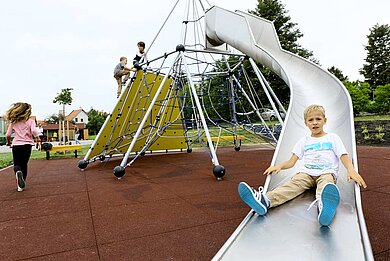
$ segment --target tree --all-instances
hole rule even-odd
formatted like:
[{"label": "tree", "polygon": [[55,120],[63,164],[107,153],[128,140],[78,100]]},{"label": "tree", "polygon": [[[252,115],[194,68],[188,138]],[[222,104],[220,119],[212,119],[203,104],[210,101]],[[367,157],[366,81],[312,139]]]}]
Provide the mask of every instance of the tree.
[{"label": "tree", "polygon": [[[304,35],[297,27],[297,23],[292,22],[287,10],[280,0],[259,0],[256,9],[248,12],[250,13],[268,20],[273,21],[274,26],[279,38],[282,48],[293,53],[297,54],[318,64],[320,63],[313,57],[313,52],[302,47],[297,41]],[[279,99],[283,104],[287,104],[289,102],[290,92],[288,87],[282,79],[266,67],[258,64],[258,66]],[[249,62],[245,61],[245,67],[251,79],[258,79],[251,68]],[[256,85],[260,97],[264,97],[264,94],[260,84]]]},{"label": "tree", "polygon": [[355,82],[344,82],[344,84],[348,91],[351,97],[353,106],[354,114],[354,115],[358,115],[361,112],[367,111],[367,109],[370,103],[369,95],[370,91],[370,87],[368,83],[364,82],[357,81]]},{"label": "tree", "polygon": [[65,105],[71,105],[73,98],[72,100],[71,92],[72,88],[64,88],[66,89],[61,89],[61,92],[56,94],[58,95],[54,98],[53,103],[58,103],[61,105],[63,105],[63,117],[65,117]]},{"label": "tree", "polygon": [[98,111],[92,108],[91,109],[88,113],[88,122],[87,127],[91,135],[95,135],[97,134],[104,123],[108,115],[109,114],[102,111]]},{"label": "tree", "polygon": [[350,80],[348,78],[348,76],[345,76],[340,69],[335,67],[336,66],[333,66],[327,69],[327,70],[335,76],[342,82]]},{"label": "tree", "polygon": [[382,25],[377,24],[370,29],[370,33],[367,37],[368,39],[368,45],[364,47],[367,52],[366,62],[360,72],[365,78],[366,82],[370,83],[372,94],[371,92],[371,97],[373,100],[373,93],[378,85],[385,85],[390,83],[390,26],[386,24]]},{"label": "tree", "polygon": [[44,122],[47,123],[54,124],[58,124],[60,120],[61,121],[64,120],[63,115],[51,114],[53,115],[51,115],[44,119]]},{"label": "tree", "polygon": [[292,22],[290,17],[285,9],[285,5],[284,5],[278,0],[258,0],[258,4],[255,10],[249,11],[249,13],[259,16],[268,20],[273,21],[274,26],[279,37],[282,48],[286,50],[299,55],[305,58],[312,59],[314,60],[312,51],[310,51],[302,47],[297,41],[302,37],[303,37],[303,33],[296,27],[297,23]]},{"label": "tree", "polygon": [[385,114],[389,112],[390,112],[390,83],[383,86],[377,86],[377,87],[374,92],[374,107],[376,112]]}]

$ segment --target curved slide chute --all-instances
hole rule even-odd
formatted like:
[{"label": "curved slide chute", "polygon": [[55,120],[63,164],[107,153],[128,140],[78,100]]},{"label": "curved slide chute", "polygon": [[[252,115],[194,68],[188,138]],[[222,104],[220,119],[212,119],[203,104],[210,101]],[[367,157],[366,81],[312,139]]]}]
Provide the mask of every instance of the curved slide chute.
[{"label": "curved slide chute", "polygon": [[[206,33],[207,47],[212,49],[224,44],[228,44],[269,68],[283,79],[290,88],[291,94],[290,103],[282,131],[271,164],[279,163],[288,159],[295,144],[302,136],[309,133],[303,119],[303,111],[306,106],[315,103],[323,105],[326,110],[328,121],[325,127],[325,131],[337,133],[343,141],[357,170],[357,160],[352,105],[350,97],[346,89],[338,79],[314,63],[282,49],[274,27],[270,21],[239,11],[233,12],[217,7],[213,7],[206,12]],[[314,198],[314,193],[308,192],[277,208],[271,209],[265,216],[261,217],[251,211],[215,256],[213,260],[374,260],[361,207],[360,188],[355,184],[346,182],[346,169],[341,166],[337,184],[340,190],[341,201],[334,220],[330,227],[320,227],[318,222],[316,209],[306,210]],[[286,182],[296,173],[297,169],[293,168],[267,178],[264,189],[271,190]]]}]

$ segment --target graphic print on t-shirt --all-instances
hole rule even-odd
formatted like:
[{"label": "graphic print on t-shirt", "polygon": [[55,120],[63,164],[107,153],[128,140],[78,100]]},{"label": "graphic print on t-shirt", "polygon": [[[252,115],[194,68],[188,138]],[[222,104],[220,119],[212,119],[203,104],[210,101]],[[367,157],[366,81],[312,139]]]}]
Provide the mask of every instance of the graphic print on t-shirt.
[{"label": "graphic print on t-shirt", "polygon": [[303,165],[308,169],[314,169],[319,170],[328,169],[332,168],[332,164],[328,161],[323,159],[323,157],[322,153],[326,151],[331,150],[333,149],[332,144],[331,142],[317,142],[319,143],[307,144],[304,147],[304,151],[308,158],[309,160]]}]

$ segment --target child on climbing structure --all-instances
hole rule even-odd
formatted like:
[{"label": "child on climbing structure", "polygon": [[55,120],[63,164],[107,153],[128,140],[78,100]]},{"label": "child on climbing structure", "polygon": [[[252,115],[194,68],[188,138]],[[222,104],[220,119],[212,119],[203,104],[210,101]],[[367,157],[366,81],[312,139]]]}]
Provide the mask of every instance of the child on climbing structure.
[{"label": "child on climbing structure", "polygon": [[[17,183],[17,191],[22,192],[25,188],[25,184],[27,176],[28,166],[28,162],[31,154],[32,146],[34,146],[33,136],[37,139],[39,134],[36,128],[35,120],[30,119],[31,113],[31,105],[27,103],[23,103],[19,102],[12,105],[8,111],[6,112],[5,117],[9,125],[6,133],[7,145],[12,147],[12,151],[15,175]],[[11,136],[14,132],[14,137],[11,144]]]},{"label": "child on climbing structure", "polygon": [[147,56],[147,54],[145,52],[145,43],[142,41],[141,41],[137,43],[138,51],[136,54],[136,55],[133,60],[133,64],[135,68],[140,69],[140,65],[138,64],[144,63],[148,61]]},{"label": "child on climbing structure", "polygon": [[[120,61],[116,66],[114,70],[114,77],[117,81],[118,85],[117,93],[117,97],[118,99],[122,91],[122,85],[125,85],[130,76],[130,72],[134,69],[126,67],[127,63],[127,59],[126,57],[122,57],[121,56]],[[125,76],[123,80],[122,82],[122,79],[123,76]]]},{"label": "child on climbing structure", "polygon": [[311,135],[300,139],[292,150],[292,154],[289,160],[277,165],[268,167],[264,172],[264,175],[277,174],[282,170],[292,168],[298,160],[303,161],[298,173],[294,175],[290,181],[283,185],[263,194],[262,187],[257,191],[244,182],[241,182],[238,187],[239,194],[243,201],[253,209],[258,215],[265,215],[270,207],[276,207],[296,197],[301,194],[306,190],[316,187],[316,199],[313,203],[318,201],[318,210],[319,208],[318,220],[321,225],[326,226],[330,225],[332,221],[339,203],[340,197],[339,190],[335,184],[337,180],[340,159],[348,172],[347,177],[348,181],[355,180],[357,184],[366,188],[366,184],[363,179],[355,170],[344,146],[339,136],[333,133],[326,133],[323,128],[327,121],[324,108],[319,105],[310,105],[304,111],[304,122],[311,132]]}]

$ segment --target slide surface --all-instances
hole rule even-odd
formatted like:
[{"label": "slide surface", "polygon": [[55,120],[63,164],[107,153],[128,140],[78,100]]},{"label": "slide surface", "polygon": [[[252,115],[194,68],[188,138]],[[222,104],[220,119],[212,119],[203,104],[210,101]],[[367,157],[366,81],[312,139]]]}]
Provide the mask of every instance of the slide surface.
[{"label": "slide surface", "polygon": [[[338,134],[343,141],[357,169],[357,162],[352,105],[350,97],[345,87],[332,75],[318,66],[296,55],[282,49],[272,23],[266,20],[239,11],[233,12],[217,7],[213,7],[206,12],[206,35],[208,48],[213,48],[225,43],[235,48],[268,67],[282,78],[290,88],[291,94],[290,104],[285,121],[284,126],[272,160],[273,164],[287,160],[291,155],[291,150],[299,138],[310,133],[304,124],[303,111],[306,106],[316,103],[325,106],[328,121],[324,128],[326,132],[332,132]],[[373,260],[371,248],[368,237],[361,207],[360,190],[353,182],[347,183],[345,168],[341,165],[337,184],[340,190],[341,201],[334,220],[329,228],[320,226],[317,220],[317,210],[314,206],[310,211],[306,210],[314,198],[314,193],[308,192],[281,206],[270,210],[265,216],[261,217],[251,211],[216,255],[213,260]],[[281,185],[291,178],[298,170],[295,168],[283,171],[277,175],[268,176],[264,189],[271,190]]]}]

